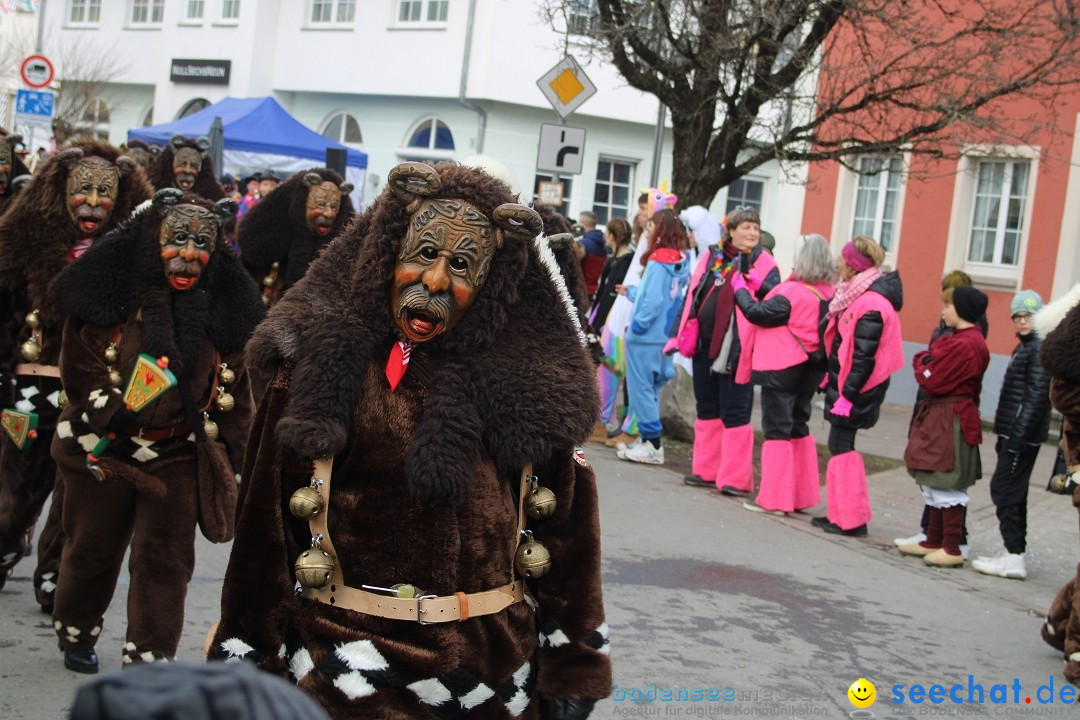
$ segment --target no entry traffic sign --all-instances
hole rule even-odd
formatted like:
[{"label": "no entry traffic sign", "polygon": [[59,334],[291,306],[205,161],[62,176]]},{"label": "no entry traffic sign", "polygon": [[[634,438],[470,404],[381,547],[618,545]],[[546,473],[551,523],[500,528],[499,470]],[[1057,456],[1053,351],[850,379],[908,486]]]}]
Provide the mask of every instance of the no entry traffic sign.
[{"label": "no entry traffic sign", "polygon": [[45,55],[36,54],[28,57],[23,61],[20,70],[21,79],[28,86],[35,89],[44,88],[51,84],[55,76],[54,65]]}]

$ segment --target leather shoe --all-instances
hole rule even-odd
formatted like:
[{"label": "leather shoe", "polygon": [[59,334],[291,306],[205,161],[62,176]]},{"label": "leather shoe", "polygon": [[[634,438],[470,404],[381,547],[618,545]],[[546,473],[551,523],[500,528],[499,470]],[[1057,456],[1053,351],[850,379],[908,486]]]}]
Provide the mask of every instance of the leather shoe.
[{"label": "leather shoe", "polygon": [[829,534],[837,534],[847,536],[861,537],[868,535],[868,529],[866,524],[846,530],[835,524],[826,520],[826,523],[822,525],[816,525]]},{"label": "leather shoe", "polygon": [[98,657],[93,649],[85,650],[77,650],[65,649],[60,642],[60,648],[63,652],[64,656],[64,664],[66,668],[75,672],[86,674],[94,674],[98,673],[99,667]]},{"label": "leather shoe", "polygon": [[702,487],[715,488],[715,482],[706,480],[697,475],[684,475],[683,480],[684,484],[694,487]]},{"label": "leather shoe", "polygon": [[553,698],[551,701],[552,717],[555,720],[583,720],[589,716],[594,706],[596,701],[592,699],[573,699]]}]

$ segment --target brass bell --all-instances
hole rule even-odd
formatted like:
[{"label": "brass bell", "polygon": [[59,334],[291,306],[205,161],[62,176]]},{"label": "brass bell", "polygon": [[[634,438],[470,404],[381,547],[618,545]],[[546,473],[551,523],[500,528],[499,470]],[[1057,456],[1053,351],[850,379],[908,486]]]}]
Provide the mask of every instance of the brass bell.
[{"label": "brass bell", "polygon": [[235,407],[235,401],[232,395],[227,392],[220,390],[215,402],[216,409],[222,412],[229,412]]},{"label": "brass bell", "polygon": [[519,545],[515,555],[514,566],[518,574],[528,579],[535,579],[543,577],[551,567],[551,557],[548,549],[529,535],[527,540]]},{"label": "brass bell", "polygon": [[302,553],[295,562],[294,567],[297,580],[305,587],[316,588],[322,588],[329,580],[334,570],[334,561],[326,552],[318,548],[312,548]]},{"label": "brass bell", "polygon": [[106,363],[111,365],[116,363],[119,358],[119,353],[114,343],[110,343],[104,352],[104,358]]},{"label": "brass bell", "polygon": [[276,277],[273,275],[268,275],[263,278],[262,284],[267,288],[273,287],[276,281]]},{"label": "brass bell", "polygon": [[58,395],[57,401],[58,407],[63,408],[68,404],[68,397],[65,391],[61,390]]},{"label": "brass bell", "polygon": [[222,383],[226,385],[231,384],[235,381],[235,373],[230,369],[226,367],[222,367],[220,374],[220,379]]},{"label": "brass bell", "polygon": [[289,509],[292,515],[298,518],[306,520],[317,514],[323,510],[325,506],[324,501],[317,488],[309,486],[298,489],[292,493],[289,503]]},{"label": "brass bell", "polygon": [[123,381],[122,375],[115,369],[111,369],[109,372],[110,382],[115,386],[120,386]]},{"label": "brass bell", "polygon": [[203,422],[203,431],[209,440],[214,441],[218,439],[219,435],[219,429],[217,423],[207,417]]},{"label": "brass bell", "polygon": [[28,362],[36,362],[41,356],[42,349],[36,338],[32,337],[23,343],[20,348],[21,357]]},{"label": "brass bell", "polygon": [[40,316],[39,311],[35,309],[28,313],[25,317],[25,324],[32,329],[37,329],[40,325]]},{"label": "brass bell", "polygon": [[532,491],[525,500],[525,510],[528,516],[537,520],[542,520],[549,517],[555,512],[556,506],[556,497],[553,491],[546,487],[539,485],[535,485]]}]

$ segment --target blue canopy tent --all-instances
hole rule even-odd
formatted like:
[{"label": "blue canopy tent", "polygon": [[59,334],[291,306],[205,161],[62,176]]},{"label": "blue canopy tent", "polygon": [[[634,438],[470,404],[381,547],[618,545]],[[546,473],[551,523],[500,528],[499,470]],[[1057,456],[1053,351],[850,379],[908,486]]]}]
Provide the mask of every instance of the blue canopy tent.
[{"label": "blue canopy tent", "polygon": [[356,188],[352,196],[358,207],[363,207],[362,195],[368,159],[366,154],[333,141],[308,128],[295,119],[271,97],[253,98],[226,98],[195,113],[172,122],[129,130],[128,140],[138,139],[153,145],[164,145],[176,134],[197,137],[208,135],[215,118],[220,116],[224,129],[224,163],[219,172],[231,171],[240,172],[272,169],[286,176],[309,167],[325,165],[326,148],[337,148],[346,150],[346,177]]}]

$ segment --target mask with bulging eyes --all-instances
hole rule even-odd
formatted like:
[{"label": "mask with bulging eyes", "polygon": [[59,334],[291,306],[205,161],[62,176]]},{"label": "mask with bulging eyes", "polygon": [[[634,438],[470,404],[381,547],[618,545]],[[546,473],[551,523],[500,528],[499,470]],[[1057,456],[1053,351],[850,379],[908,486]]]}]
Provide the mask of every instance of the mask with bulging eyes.
[{"label": "mask with bulging eyes", "polygon": [[312,186],[308,189],[305,218],[309,232],[319,237],[327,237],[331,232],[335,221],[340,211],[342,193],[338,186],[328,180]]},{"label": "mask with bulging eyes", "polygon": [[462,201],[429,199],[422,201],[413,215],[396,264],[390,300],[395,322],[403,338],[414,343],[426,342],[453,328],[477,296],[485,281],[497,248],[494,228],[490,220],[474,207]]},{"label": "mask with bulging eyes", "polygon": [[188,147],[183,147],[175,151],[173,158],[173,171],[174,179],[178,188],[185,191],[191,191],[202,166],[202,155],[198,150]]},{"label": "mask with bulging eyes", "polygon": [[167,281],[175,290],[185,291],[195,286],[206,267],[216,247],[220,226],[219,221],[210,210],[194,205],[177,205],[169,210],[161,222],[159,238],[161,256]]},{"label": "mask with bulging eyes", "polygon": [[68,173],[66,187],[66,203],[69,216],[83,236],[95,236],[102,230],[112,214],[119,191],[120,173],[117,167],[100,157],[93,156],[80,159],[71,167]]}]

